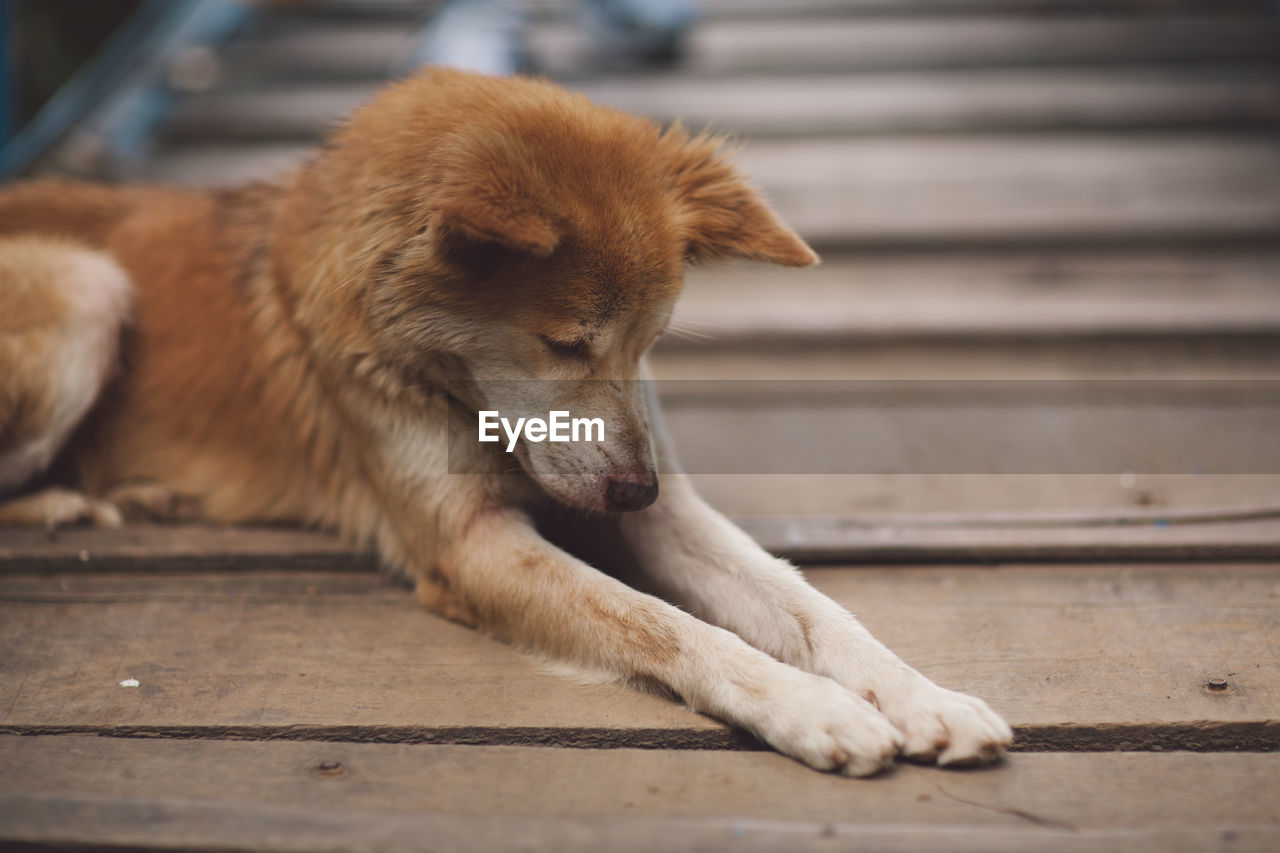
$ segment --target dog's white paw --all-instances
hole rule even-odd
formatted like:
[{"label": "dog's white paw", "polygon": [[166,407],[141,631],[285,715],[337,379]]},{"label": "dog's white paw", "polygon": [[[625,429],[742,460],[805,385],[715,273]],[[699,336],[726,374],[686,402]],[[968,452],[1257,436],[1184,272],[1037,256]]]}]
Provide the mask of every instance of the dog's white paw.
[{"label": "dog's white paw", "polygon": [[765,741],[779,751],[817,769],[837,772],[850,776],[865,776],[874,774],[892,766],[903,744],[903,737],[891,722],[871,704],[826,678],[804,674],[804,678],[780,691],[754,728]]},{"label": "dog's white paw", "polygon": [[883,713],[904,734],[903,754],[909,761],[935,762],[940,766],[960,767],[986,764],[999,760],[1012,741],[1012,729],[983,700],[943,688],[914,673],[905,689],[888,689],[875,692],[875,700]]}]

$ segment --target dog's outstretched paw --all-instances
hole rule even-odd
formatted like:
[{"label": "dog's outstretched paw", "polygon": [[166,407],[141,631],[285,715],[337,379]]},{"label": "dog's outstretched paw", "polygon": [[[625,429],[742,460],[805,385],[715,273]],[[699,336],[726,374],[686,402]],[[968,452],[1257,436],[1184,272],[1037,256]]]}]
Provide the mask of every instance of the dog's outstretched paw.
[{"label": "dog's outstretched paw", "polygon": [[24,496],[0,505],[0,525],[33,526],[42,526],[50,530],[69,525],[86,523],[99,527],[109,528],[120,527],[123,523],[122,514],[112,503],[62,488],[53,487],[31,495]]},{"label": "dog's outstretched paw", "polygon": [[879,707],[904,735],[903,756],[911,761],[933,763],[945,767],[966,767],[998,762],[1012,742],[1012,729],[983,700],[943,688],[920,676],[917,681],[904,691],[886,691],[877,695]]},{"label": "dog's outstretched paw", "polygon": [[829,679],[817,676],[807,676],[805,681],[789,687],[757,728],[757,734],[777,750],[814,768],[856,777],[873,775],[892,766],[903,744],[903,736],[887,718],[869,703]]}]

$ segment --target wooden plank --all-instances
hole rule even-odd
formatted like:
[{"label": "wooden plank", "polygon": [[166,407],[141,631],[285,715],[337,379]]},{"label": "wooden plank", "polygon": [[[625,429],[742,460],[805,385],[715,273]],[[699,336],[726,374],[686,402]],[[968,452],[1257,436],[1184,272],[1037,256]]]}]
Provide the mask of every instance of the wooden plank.
[{"label": "wooden plank", "polygon": [[731,335],[721,345],[656,347],[649,359],[656,378],[669,379],[1145,379],[1277,378],[1280,374],[1280,338],[1270,331],[1265,333],[1213,336],[1147,333],[1142,335],[1000,336],[921,334],[857,338],[848,334],[832,340],[820,337],[804,342],[762,338],[753,346],[743,338],[738,346]]},{"label": "wooden plank", "polygon": [[[409,591],[385,581],[381,588],[358,592],[349,576],[305,573],[201,576],[193,587],[176,577],[119,576],[102,582],[96,574],[3,578],[9,599],[0,604],[0,647],[9,650],[0,668],[5,673],[0,726],[79,726],[215,733],[225,736],[262,734],[362,739],[459,740],[499,737],[505,741],[537,743],[550,737],[548,730],[575,729],[574,740],[590,743],[601,731],[645,743],[657,729],[672,746],[687,738],[736,743],[720,724],[684,711],[669,702],[618,687],[591,688],[542,674],[535,663],[474,631],[424,614]],[[141,681],[139,689],[119,687],[127,677]]]},{"label": "wooden plank", "polygon": [[1280,511],[1273,519],[1227,523],[1171,524],[1160,516],[1145,526],[1011,527],[978,528],[956,524],[938,525],[867,523],[842,519],[743,519],[743,527],[767,549],[801,563],[835,562],[914,563],[939,562],[1015,562],[1233,560],[1280,560]]},{"label": "wooden plank", "polygon": [[1271,239],[1280,227],[1280,150],[1268,140],[1245,135],[1158,137],[1134,136],[1119,138],[1094,136],[1005,138],[994,136],[773,141],[762,141],[745,146],[738,159],[744,172],[756,178],[779,210],[798,231],[818,244],[867,246],[972,243],[1003,245],[1080,241],[1115,243],[1133,240],[1202,241],[1231,236]]},{"label": "wooden plank", "polygon": [[794,271],[754,264],[691,268],[672,326],[687,333],[666,336],[660,346],[668,351],[732,347],[758,348],[763,344],[803,343],[960,337],[965,339],[1074,338],[1261,334],[1280,326],[1280,255],[1269,252],[1197,252],[1170,250],[1099,253],[1033,252],[854,255],[833,254],[812,270]]},{"label": "wooden plank", "polygon": [[[660,699],[617,687],[583,685],[544,673],[532,661],[472,631],[423,613],[409,592],[389,585],[370,589],[336,573],[278,573],[160,578],[137,575],[102,576],[84,572],[0,577],[0,731],[11,733],[73,733],[210,738],[728,748],[750,746],[751,739]],[[821,570],[809,574],[818,587],[853,609],[870,629],[911,663],[949,687],[982,695],[1017,728],[1020,749],[1280,749],[1280,675],[1274,668],[1274,636],[1280,624],[1280,569],[1274,564],[1228,563],[1195,569],[1157,565]],[[1206,689],[1209,678],[1227,678],[1227,690]],[[141,682],[135,689],[118,685],[128,677]]]},{"label": "wooden plank", "polygon": [[247,33],[243,38],[228,45],[219,55],[220,84],[231,87],[261,85],[264,80],[286,80],[385,79],[401,63],[406,61],[415,44],[420,22],[374,18],[366,20],[309,20],[305,18],[267,23],[265,28]]},{"label": "wooden plank", "polygon": [[[756,137],[819,134],[860,135],[1035,130],[1087,130],[1244,125],[1274,127],[1280,119],[1280,87],[1270,69],[1120,70],[1090,68],[1066,70],[962,70],[814,76],[740,76],[699,80],[682,77],[618,79],[577,86],[595,101],[667,121],[680,119],[691,125]],[[227,117],[269,133],[273,122],[227,110]]]},{"label": "wooden plank", "polygon": [[204,187],[216,187],[261,180],[274,180],[300,165],[311,153],[313,146],[298,143],[234,144],[161,145],[155,154],[137,165],[138,172],[129,175],[131,179]]},{"label": "wooden plank", "polygon": [[[1002,246],[1084,243],[1111,245],[1134,241],[1172,244],[1270,239],[1280,227],[1280,150],[1267,138],[1241,135],[1167,137],[1134,135],[1120,138],[1065,136],[1010,138],[992,136],[763,140],[748,145],[738,157],[743,171],[761,184],[785,218],[819,247],[913,247],[964,244]],[[148,163],[144,177],[206,185],[269,175],[305,156],[306,146],[209,146],[174,147]]]},{"label": "wooden plank", "polygon": [[[766,549],[800,563],[1050,562],[1090,560],[1147,561],[1273,559],[1280,556],[1280,506],[1264,504],[1185,507],[1034,511],[1023,499],[1016,511],[943,513],[831,515],[833,478],[828,478],[825,498],[828,509],[782,515],[748,515],[737,520]],[[289,529],[135,525],[120,529],[65,528],[54,532],[24,529],[0,530],[0,576],[42,572],[123,572],[173,576],[194,572],[260,572],[265,567],[291,572],[366,572],[372,577],[377,570],[376,555],[351,548],[330,534]],[[776,480],[795,479],[776,475],[738,476],[734,477],[739,492],[752,479],[771,483],[757,490],[761,495],[776,491]],[[1261,497],[1273,497],[1278,474],[1264,480]],[[1241,489],[1230,489],[1238,500]]]},{"label": "wooden plank", "polygon": [[[775,19],[792,15],[814,16],[947,14],[1068,13],[1095,14],[1109,12],[1156,16],[1176,11],[1261,13],[1266,10],[1265,0],[792,0],[782,7],[774,0],[703,0],[699,8],[710,18],[762,17]],[[420,0],[308,0],[304,8],[308,15],[326,14],[365,17],[379,16],[421,19],[426,5]],[[542,16],[560,16],[573,8],[573,0],[534,0],[530,5],[535,14]],[[289,0],[276,4],[287,9]]]},{"label": "wooden plank", "polygon": [[1254,16],[1038,16],[1004,17],[951,15],[934,19],[886,17],[875,19],[849,17],[833,20],[793,17],[779,20],[710,22],[692,31],[683,73],[737,74],[758,71],[794,73],[805,68],[846,71],[1148,62],[1223,59],[1277,59],[1277,27]]},{"label": "wooden plank", "polygon": [[713,381],[657,383],[664,404],[664,419],[686,470],[696,473],[745,474],[1124,474],[1280,474],[1280,450],[1273,437],[1280,433],[1280,382],[1161,382],[853,381]]},{"label": "wooden plank", "polygon": [[[1136,17],[1092,16],[1052,17],[834,18],[793,17],[770,20],[711,18],[693,28],[679,72],[682,76],[773,72],[852,71],[1045,65],[1260,59],[1277,59],[1277,26],[1268,20],[1250,16],[1204,14]],[[271,79],[381,79],[405,61],[416,40],[414,21],[376,19],[367,21],[292,21],[232,44],[221,56],[225,82]],[[592,46],[588,30],[574,22],[541,22],[529,29],[527,47],[540,74],[571,77],[580,74]]]},{"label": "wooden plank", "polygon": [[140,572],[237,571],[286,562],[289,569],[299,571],[350,570],[373,570],[377,562],[371,553],[354,549],[335,537],[288,528],[266,528],[197,526],[136,525],[114,530],[66,528],[51,532],[31,529],[0,529],[0,572],[82,569],[97,572]]},{"label": "wooden plank", "polygon": [[[691,76],[818,72],[864,73],[871,71],[1124,64],[1147,62],[1241,60],[1273,61],[1278,58],[1276,25],[1254,17],[1087,17],[947,17],[931,18],[904,17],[819,19],[802,17],[772,20],[710,21],[693,29],[679,73]],[[554,76],[585,77],[593,47],[588,32],[567,25],[536,27],[531,33],[531,48],[538,71]]]},{"label": "wooden plank", "polygon": [[378,90],[380,86],[363,82],[354,84],[300,85],[233,93],[220,92],[189,95],[178,102],[170,116],[166,132],[176,138],[236,140],[241,139],[315,139],[334,126],[344,117],[368,101]]},{"label": "wooden plank", "polygon": [[1276,807],[1280,794],[1275,755],[1026,755],[990,771],[957,774],[907,766],[885,778],[859,781],[819,774],[772,754],[556,750],[530,748],[205,742],[0,737],[0,762],[9,770],[0,781],[0,840],[48,845],[83,844],[237,850],[419,850],[428,839],[432,850],[834,850],[1196,850],[1225,843],[1232,850],[1261,850],[1280,841]]},{"label": "wooden plank", "polygon": [[[797,15],[848,14],[882,15],[887,14],[961,14],[1079,12],[1094,14],[1109,12],[1156,16],[1174,11],[1206,11],[1258,13],[1266,9],[1265,0],[795,0],[782,7],[774,0],[703,0],[702,6],[709,16],[759,16],[774,18]],[[550,9],[560,9],[573,0],[538,0]],[[382,3],[409,2],[413,0],[373,0]]]},{"label": "wooden plank", "polygon": [[[1168,511],[1180,508],[1231,507],[1252,501],[1259,504],[1273,502],[1280,493],[1280,476],[1272,475],[1013,475],[765,475],[694,475],[695,486],[714,506],[748,524],[750,518],[789,517],[880,519],[896,516],[898,523],[924,515],[943,513],[1028,515],[1046,511],[1077,512],[1083,509],[1093,510],[1152,507]],[[989,530],[991,546],[1001,541],[1000,530]],[[783,542],[772,545],[785,549]]]},{"label": "wooden plank", "polygon": [[[685,75],[613,79],[572,86],[598,102],[665,121],[678,118],[690,125],[755,136],[801,136],[807,134],[876,134],[1010,130],[1054,130],[1247,125],[1274,127],[1280,120],[1280,88],[1271,69],[1203,68],[1191,70],[982,70],[815,76],[768,76],[691,79]],[[313,140],[368,99],[376,88],[362,82],[276,87],[188,96],[178,103],[166,130],[168,137],[178,141]]]},{"label": "wooden plank", "polygon": [[[1102,253],[1076,250],[1009,251],[828,253],[820,266],[800,271],[742,264],[691,269],[669,333],[660,340],[649,359],[656,376],[666,379],[1148,379],[1273,378],[1280,375],[1280,340],[1271,329],[1280,300],[1278,258],[1271,252],[1195,249],[1119,249]],[[789,501],[808,502],[801,489],[787,489]],[[960,505],[984,498],[968,492]],[[1081,506],[1097,501],[1092,491]],[[782,507],[756,513],[786,512]]]},{"label": "wooden plank", "polygon": [[[941,13],[970,14],[1001,12],[1033,13],[1066,12],[1122,12],[1154,16],[1178,10],[1203,12],[1213,10],[1224,11],[1259,12],[1265,9],[1265,0],[796,0],[785,7],[787,14],[819,15],[824,13],[881,15],[887,14]],[[779,17],[780,8],[776,0],[704,0],[704,7],[710,15],[755,15]],[[541,0],[550,8],[561,8],[567,0]],[[412,0],[373,0],[380,3],[412,2]]]}]

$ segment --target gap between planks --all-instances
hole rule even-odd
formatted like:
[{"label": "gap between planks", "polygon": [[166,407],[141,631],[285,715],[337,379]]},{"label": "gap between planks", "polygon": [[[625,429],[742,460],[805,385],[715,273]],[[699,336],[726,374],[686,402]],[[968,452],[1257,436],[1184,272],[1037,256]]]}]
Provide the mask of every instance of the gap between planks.
[{"label": "gap between planks", "polygon": [[[532,727],[310,726],[304,725],[264,726],[0,725],[0,735],[29,737],[74,736],[153,740],[184,740],[476,746],[506,746],[598,750],[633,749],[750,752],[772,751],[742,729],[713,730],[669,728],[636,729]],[[1105,753],[1120,752],[1263,753],[1280,752],[1280,719],[1251,722],[1200,721],[1180,724],[1123,724],[1014,726],[1015,740],[1010,753]]]},{"label": "gap between planks", "polygon": [[[1173,508],[1078,512],[934,514],[875,516],[856,519],[814,516],[738,518],[738,523],[769,551],[802,564],[859,563],[1143,562],[1280,559],[1280,506],[1256,504],[1215,508]],[[326,533],[290,528],[136,525],[117,530],[69,528],[51,532],[27,529],[0,530],[0,576],[33,571],[146,572],[172,574],[207,571],[258,571],[263,569],[301,571],[377,571],[376,555],[350,546]]]}]

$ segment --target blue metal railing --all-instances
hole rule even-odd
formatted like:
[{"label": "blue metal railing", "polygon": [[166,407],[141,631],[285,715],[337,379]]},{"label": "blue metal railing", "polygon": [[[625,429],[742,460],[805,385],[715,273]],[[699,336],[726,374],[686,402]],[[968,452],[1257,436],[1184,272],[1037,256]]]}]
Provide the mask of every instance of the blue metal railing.
[{"label": "blue metal railing", "polygon": [[14,82],[12,72],[11,40],[13,36],[12,29],[12,3],[8,0],[0,0],[0,145],[7,141],[11,133],[14,111]]},{"label": "blue metal railing", "polygon": [[241,27],[250,10],[239,0],[146,0],[104,45],[0,151],[0,179],[23,174],[76,129],[92,142],[97,161],[107,164],[126,162],[141,156],[151,135],[168,110],[173,98],[165,79],[170,63],[181,51],[197,45],[217,46]]}]

